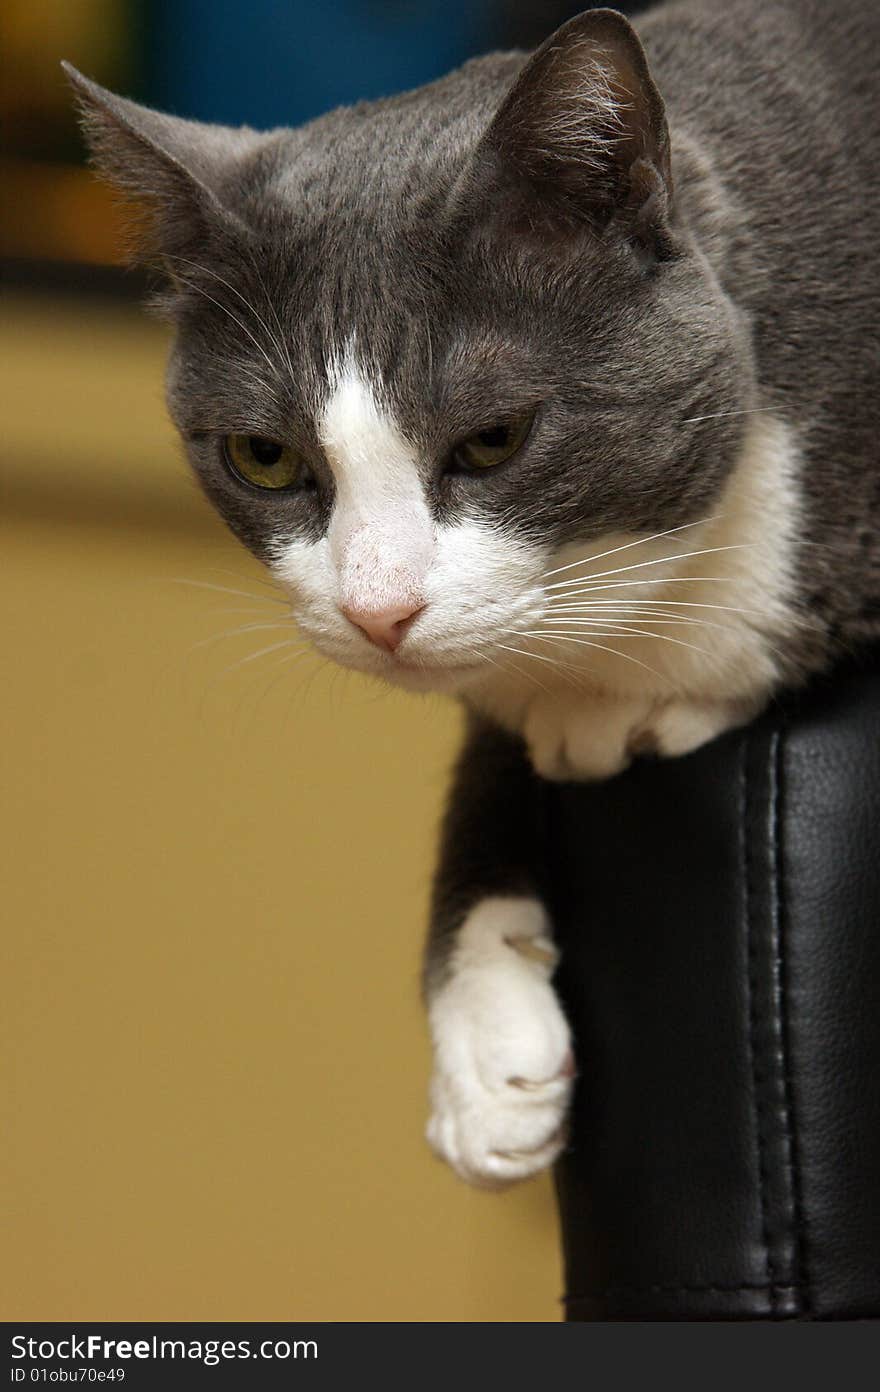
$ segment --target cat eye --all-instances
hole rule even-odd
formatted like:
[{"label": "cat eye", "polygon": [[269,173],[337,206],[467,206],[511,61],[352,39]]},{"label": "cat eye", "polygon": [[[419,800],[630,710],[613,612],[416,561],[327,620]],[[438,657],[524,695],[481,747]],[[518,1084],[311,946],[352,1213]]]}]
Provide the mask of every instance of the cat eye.
[{"label": "cat eye", "polygon": [[223,450],[226,464],[235,475],[246,482],[262,489],[277,490],[292,488],[308,479],[308,468],[302,455],[291,447],[256,435],[230,434],[224,437]]},{"label": "cat eye", "polygon": [[529,434],[534,418],[534,411],[513,420],[488,427],[471,435],[456,446],[451,455],[451,461],[457,468],[468,471],[488,469],[507,461],[520,449]]}]

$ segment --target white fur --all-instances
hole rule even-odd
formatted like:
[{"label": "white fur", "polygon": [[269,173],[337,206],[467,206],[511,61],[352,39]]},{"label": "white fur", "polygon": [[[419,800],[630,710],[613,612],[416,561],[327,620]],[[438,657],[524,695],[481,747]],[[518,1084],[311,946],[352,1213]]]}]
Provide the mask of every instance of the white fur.
[{"label": "white fur", "polygon": [[[492,672],[496,640],[539,614],[541,589],[535,582],[544,560],[541,552],[475,520],[444,526],[435,524],[428,507],[416,454],[350,350],[331,370],[327,399],[319,415],[318,433],[335,480],[336,496],[327,535],[316,542],[280,536],[274,546],[273,570],[291,591],[300,627],[333,659],[412,689],[460,689]],[[343,608],[369,613],[405,606],[424,606],[394,657],[377,649],[342,615]]]},{"label": "white fur", "polygon": [[[529,691],[524,679],[495,681],[470,694],[474,704],[506,727],[525,736],[535,768],[547,778],[603,779],[621,770],[640,749],[676,756],[749,719],[768,697],[779,678],[779,658],[773,642],[804,620],[795,613],[793,567],[800,512],[793,433],[778,419],[757,415],[750,425],[741,457],[709,521],[648,543],[627,535],[608,537],[586,549],[566,548],[549,569],[584,561],[547,579],[549,600],[543,624],[513,643],[535,657],[523,657],[520,667],[538,677],[546,690]],[[702,621],[692,626],[675,622],[653,628],[657,636],[642,636],[652,629],[650,614],[626,615],[623,609],[646,598],[672,604],[665,613]],[[591,612],[561,607],[600,600],[611,603]]]},{"label": "white fur", "polygon": [[541,568],[541,559],[532,548],[514,541],[484,523],[469,521],[453,526],[435,526],[432,562],[422,580],[423,612],[417,616],[393,658],[373,645],[341,615],[340,574],[327,536],[314,543],[279,537],[272,566],[279,580],[290,590],[299,627],[332,659],[410,690],[466,691],[498,672],[507,655],[497,649],[498,640],[507,643],[511,629],[526,627],[540,614],[541,590],[535,579]]},{"label": "white fur", "polygon": [[318,435],[334,477],[336,498],[328,535],[330,554],[337,576],[339,602],[347,607],[367,614],[421,603],[425,579],[434,551],[433,527],[414,451],[389,413],[381,408],[374,390],[350,350],[341,363],[332,367],[328,397],[318,424]]},{"label": "white fur", "polygon": [[564,1144],[564,1121],[572,1086],[569,1029],[549,980],[557,959],[545,911],[535,899],[486,898],[473,909],[457,936],[447,978],[429,1001],[429,1021],[434,1047],[434,1072],[431,1087],[432,1112],[426,1133],[432,1148],[464,1178],[483,1187],[497,1188],[530,1175],[552,1163]]}]

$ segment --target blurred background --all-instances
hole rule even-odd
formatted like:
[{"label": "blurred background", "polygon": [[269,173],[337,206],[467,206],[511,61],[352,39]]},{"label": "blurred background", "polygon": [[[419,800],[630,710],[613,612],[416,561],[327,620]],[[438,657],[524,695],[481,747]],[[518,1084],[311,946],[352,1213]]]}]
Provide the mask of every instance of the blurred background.
[{"label": "blurred background", "polygon": [[419,961],[436,829],[459,726],[454,706],[391,694],[274,643],[275,600],[260,569],[224,531],[187,475],[161,400],[167,329],[140,313],[141,278],[121,266],[121,220],[112,194],[85,169],[60,58],[113,89],[184,116],[259,126],[299,123],[337,104],[418,86],[483,50],[533,46],[583,5],[551,0],[356,0],[326,5],[257,0],[5,0],[2,13],[3,298],[0,373],[5,398],[0,493],[4,613],[3,894],[6,1252],[0,1313],[5,1320],[557,1320],[560,1316],[556,1220],[548,1177],[499,1196],[471,1192],[432,1159],[422,1139],[429,1058],[418,995]]}]

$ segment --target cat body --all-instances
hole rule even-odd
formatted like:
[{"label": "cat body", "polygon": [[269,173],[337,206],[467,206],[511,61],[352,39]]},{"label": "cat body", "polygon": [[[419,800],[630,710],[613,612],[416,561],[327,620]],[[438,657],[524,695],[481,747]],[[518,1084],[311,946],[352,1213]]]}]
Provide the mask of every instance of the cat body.
[{"label": "cat body", "polygon": [[329,657],[412,690],[448,690],[466,704],[470,726],[445,824],[425,979],[436,1056],[430,1141],[465,1178],[491,1187],[535,1172],[559,1153],[573,1074],[567,1027],[550,984],[555,958],[533,832],[537,778],[609,778],[642,752],[678,756],[755,714],[781,685],[797,683],[880,634],[880,411],[877,394],[880,188],[876,164],[880,19],[874,1],[682,0],[646,14],[635,33],[611,10],[572,19],[534,55],[490,55],[415,93],[332,113],[296,131],[233,131],[162,116],[110,95],[74,74],[98,163],[155,210],[148,237],[169,278],[163,304],[177,327],[168,380],[170,408],[208,498],[289,593],[298,624]]}]

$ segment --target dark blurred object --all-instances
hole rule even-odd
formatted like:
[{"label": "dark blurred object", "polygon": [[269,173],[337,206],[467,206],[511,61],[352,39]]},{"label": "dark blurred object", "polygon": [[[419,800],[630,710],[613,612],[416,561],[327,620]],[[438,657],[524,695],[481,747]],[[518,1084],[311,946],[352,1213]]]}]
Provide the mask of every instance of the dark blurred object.
[{"label": "dark blurred object", "polygon": [[58,64],[65,56],[105,85],[126,89],[132,87],[136,41],[135,6],[128,0],[39,0],[5,0],[0,12],[0,42],[3,54],[3,80],[0,86],[0,108],[4,157],[36,162],[81,163],[81,147],[71,113],[69,89]]},{"label": "dark blurred object", "polygon": [[151,0],[147,33],[147,100],[161,108],[228,124],[247,123],[259,128],[299,124],[337,105],[385,96],[433,81],[475,55],[501,48],[535,47],[566,19],[592,6],[558,0],[488,0],[450,5],[442,0],[338,0],[331,6],[317,6],[305,0],[250,0],[249,4],[218,4],[216,0]]},{"label": "dark blurred object", "polygon": [[21,283],[24,262],[111,263],[121,258],[122,232],[113,195],[83,168],[83,152],[75,122],[69,88],[58,63],[64,56],[108,86],[127,91],[137,87],[138,7],[133,0],[40,0],[5,0],[0,21],[4,61],[0,100],[4,199],[1,249],[8,279]]},{"label": "dark blurred object", "polygon": [[301,123],[338,105],[385,96],[432,81],[472,56],[495,46],[491,23],[493,0],[454,5],[435,0],[341,0],[323,7],[304,0],[265,0],[220,4],[215,0],[152,0],[147,41],[148,100],[161,108],[227,124],[247,123],[261,129]]}]

